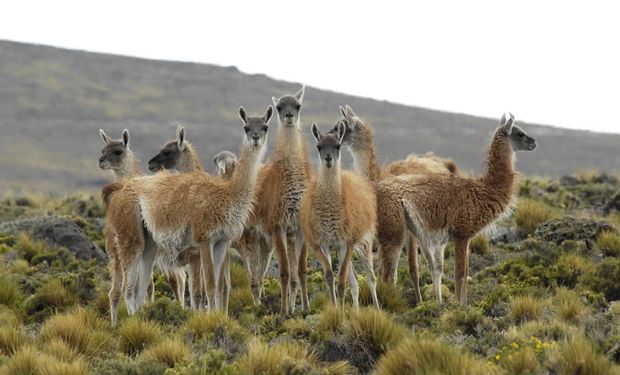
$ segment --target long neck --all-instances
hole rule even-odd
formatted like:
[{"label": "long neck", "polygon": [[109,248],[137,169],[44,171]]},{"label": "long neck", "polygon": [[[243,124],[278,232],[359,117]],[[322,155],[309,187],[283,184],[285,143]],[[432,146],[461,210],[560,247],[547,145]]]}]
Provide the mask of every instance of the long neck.
[{"label": "long neck", "polygon": [[317,181],[318,189],[323,192],[330,191],[341,192],[342,177],[341,164],[339,160],[330,168],[326,168],[321,162],[318,172]]},{"label": "long neck", "polygon": [[299,122],[294,126],[288,126],[280,124],[279,126],[276,143],[276,148],[272,160],[287,161],[299,158],[305,159],[307,158],[304,138],[302,133],[299,129]]},{"label": "long neck", "polygon": [[499,128],[496,132],[487,152],[486,164],[486,168],[485,172],[481,178],[481,181],[497,194],[509,199],[511,198],[514,186],[514,182],[516,173],[513,166],[513,151],[507,135],[503,129]]},{"label": "long neck", "polygon": [[116,183],[117,182],[123,179],[135,177],[140,173],[139,169],[138,162],[134,155],[131,151],[127,150],[124,160],[120,168],[112,170],[113,172],[113,177]]},{"label": "long neck", "polygon": [[260,167],[260,162],[266,146],[264,144],[260,149],[255,147],[246,142],[240,154],[236,171],[230,180],[230,191],[238,195],[240,199],[243,199],[249,197],[253,194],[255,187],[258,174]]},{"label": "long neck", "polygon": [[364,125],[357,125],[361,126],[358,131],[357,140],[350,145],[354,163],[354,170],[358,173],[366,177],[371,183],[375,183],[379,181],[381,173],[381,169],[377,160],[376,151],[374,141],[374,135],[371,129],[370,129]]},{"label": "long neck", "polygon": [[186,144],[185,148],[182,152],[182,156],[180,159],[176,169],[181,173],[188,173],[196,171],[200,171],[204,170],[203,166],[197,153],[191,144]]}]

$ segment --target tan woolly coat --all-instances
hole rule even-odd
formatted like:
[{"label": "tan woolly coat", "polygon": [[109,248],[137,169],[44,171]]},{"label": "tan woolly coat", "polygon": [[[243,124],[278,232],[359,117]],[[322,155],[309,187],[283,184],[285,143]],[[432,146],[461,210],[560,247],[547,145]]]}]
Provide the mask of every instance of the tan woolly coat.
[{"label": "tan woolly coat", "polygon": [[316,177],[310,183],[302,201],[300,219],[305,238],[309,244],[317,245],[322,244],[335,244],[343,242],[350,246],[355,245],[372,238],[375,234],[376,228],[377,210],[374,190],[367,180],[356,174],[346,171],[341,171],[341,179],[340,183],[329,184],[323,183]]}]

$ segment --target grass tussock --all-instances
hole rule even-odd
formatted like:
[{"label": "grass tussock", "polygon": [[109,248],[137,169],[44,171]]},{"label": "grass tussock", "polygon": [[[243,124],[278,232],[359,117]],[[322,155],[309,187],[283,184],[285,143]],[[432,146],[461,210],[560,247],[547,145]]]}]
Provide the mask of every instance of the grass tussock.
[{"label": "grass tussock", "polygon": [[464,374],[473,375],[484,375],[497,373],[496,369],[475,358],[471,355],[460,351],[437,340],[429,339],[420,339],[416,340],[407,340],[388,352],[379,361],[373,374],[376,375],[398,375],[407,374],[434,375],[438,374],[447,375],[460,375]]},{"label": "grass tussock", "polygon": [[579,333],[579,329],[576,327],[563,321],[554,319],[549,321],[540,320],[527,322],[519,326],[511,327],[506,333],[503,340],[508,343],[523,341],[533,337],[539,338],[540,340],[547,341],[553,341],[557,342],[562,340],[566,340],[574,337]]},{"label": "grass tussock", "polygon": [[18,236],[17,242],[14,247],[17,252],[27,261],[30,262],[34,257],[43,253],[48,247],[41,241],[33,240],[27,233],[23,232]]},{"label": "grass tussock", "polygon": [[161,341],[163,335],[161,329],[158,324],[138,317],[131,317],[121,323],[118,330],[119,338],[119,346],[121,351],[127,355],[134,356],[151,346]]},{"label": "grass tussock", "polygon": [[[404,298],[403,291],[399,286],[395,286],[389,283],[386,283],[380,280],[377,280],[377,295],[380,307],[385,310],[396,313],[401,313],[407,309],[407,303]],[[359,300],[361,306],[372,306],[372,298],[367,284],[364,279],[360,284],[360,291]]]},{"label": "grass tussock", "polygon": [[604,231],[598,236],[597,243],[598,248],[602,251],[604,255],[618,257],[620,257],[620,235],[616,233],[609,231]]},{"label": "grass tussock", "polygon": [[41,302],[42,302],[54,309],[63,309],[72,306],[77,302],[77,298],[65,287],[61,280],[55,279],[49,282],[44,284],[40,289],[37,294]]},{"label": "grass tussock", "polygon": [[564,288],[558,289],[554,298],[553,306],[557,311],[559,317],[566,322],[577,323],[582,316],[582,315],[586,313],[586,307],[579,296],[575,291]]},{"label": "grass tussock", "polygon": [[25,333],[23,331],[22,327],[17,325],[0,325],[0,353],[7,356],[11,356],[16,352],[22,347],[30,343],[31,341],[30,337]]},{"label": "grass tussock", "polygon": [[4,305],[9,308],[17,308],[23,299],[23,295],[19,287],[16,282],[12,279],[6,276],[0,275],[0,306]]},{"label": "grass tussock", "polygon": [[553,218],[557,217],[557,212],[550,206],[545,203],[531,199],[520,199],[515,214],[515,219],[517,227],[523,234],[528,235],[533,234],[539,225]]},{"label": "grass tussock", "polygon": [[230,334],[241,329],[238,323],[230,317],[218,311],[196,311],[190,316],[184,325],[182,329],[184,333],[191,337],[192,341],[197,341],[201,339],[210,337],[214,335],[225,334],[231,335]]},{"label": "grass tussock", "polygon": [[165,339],[164,340],[144,350],[142,354],[142,357],[147,359],[165,364],[169,368],[174,367],[176,364],[189,361],[192,357],[192,351],[188,344],[177,337]]},{"label": "grass tussock", "polygon": [[33,346],[25,346],[13,355],[0,370],[0,373],[7,375],[85,375],[90,373],[86,362],[82,359],[77,359],[69,362],[65,362],[45,353],[38,352]]},{"label": "grass tussock", "polygon": [[339,307],[328,305],[323,310],[320,316],[319,321],[318,327],[320,332],[324,334],[331,334],[342,331],[342,329],[345,317],[343,312]]},{"label": "grass tussock", "polygon": [[539,374],[541,370],[541,366],[534,351],[527,349],[521,350],[513,354],[503,362],[503,366],[506,370],[508,374],[513,375],[526,375]]},{"label": "grass tussock", "polygon": [[102,321],[91,311],[82,308],[78,308],[70,312],[55,315],[45,322],[41,330],[41,337],[48,343],[58,339],[66,343],[71,349],[88,357],[98,356],[105,352],[109,346],[111,339],[105,331],[106,324]]},{"label": "grass tussock", "polygon": [[337,362],[329,364],[324,364],[319,361],[317,355],[304,344],[300,342],[293,342],[287,341],[269,346],[257,340],[254,340],[249,344],[247,353],[239,359],[235,366],[239,371],[240,374],[254,375],[260,375],[264,374],[277,375],[315,373],[334,375],[344,375],[352,372],[350,367],[344,362]]},{"label": "grass tussock", "polygon": [[619,374],[620,370],[610,362],[608,358],[595,350],[591,342],[582,337],[579,337],[572,340],[565,341],[560,345],[559,352],[556,357],[550,360],[552,368],[557,375],[573,375],[577,374],[590,375],[610,375]]},{"label": "grass tussock", "polygon": [[537,320],[541,318],[544,312],[545,305],[543,301],[537,298],[530,296],[522,296],[513,298],[510,303],[510,315],[513,322],[519,324],[529,321]]},{"label": "grass tussock", "polygon": [[370,355],[371,359],[375,359],[396,345],[406,336],[407,330],[405,327],[395,322],[386,312],[372,308],[366,308],[352,312],[349,320],[345,326],[344,334],[349,343],[359,348]]}]

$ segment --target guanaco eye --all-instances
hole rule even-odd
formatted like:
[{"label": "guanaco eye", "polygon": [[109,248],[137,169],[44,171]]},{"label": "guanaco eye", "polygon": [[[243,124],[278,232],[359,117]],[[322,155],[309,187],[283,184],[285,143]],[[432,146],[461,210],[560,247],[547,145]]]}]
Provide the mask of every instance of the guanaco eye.
[{"label": "guanaco eye", "polygon": [[321,145],[317,145],[317,150],[320,152],[321,151],[323,147]]},{"label": "guanaco eye", "polygon": [[338,150],[340,150],[341,146],[342,145],[337,145],[336,148]]},{"label": "guanaco eye", "polygon": [[168,157],[166,156],[170,156],[171,152],[168,150],[163,150],[162,153],[162,155]]},{"label": "guanaco eye", "polygon": [[247,126],[244,126],[243,128],[246,133],[251,129]]},{"label": "guanaco eye", "polygon": [[116,150],[115,149],[114,154],[118,156],[122,155],[123,151],[121,150]]},{"label": "guanaco eye", "polygon": [[268,131],[268,126],[266,125],[265,124],[262,128],[263,131],[266,132]]},{"label": "guanaco eye", "polygon": [[277,111],[280,112],[282,108],[282,106],[281,105],[277,105],[276,108]]},{"label": "guanaco eye", "polygon": [[296,110],[299,111],[301,107],[301,105],[300,104],[296,104],[295,107]]}]

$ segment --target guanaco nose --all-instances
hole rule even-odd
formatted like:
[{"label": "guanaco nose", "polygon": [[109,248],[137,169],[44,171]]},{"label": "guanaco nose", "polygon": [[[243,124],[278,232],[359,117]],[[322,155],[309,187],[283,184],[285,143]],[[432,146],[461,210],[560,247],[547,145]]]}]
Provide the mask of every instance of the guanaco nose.
[{"label": "guanaco nose", "polygon": [[252,137],[254,141],[258,141],[260,138],[260,136],[256,134],[254,135],[252,136],[254,137]]}]

